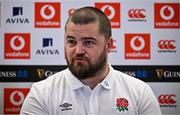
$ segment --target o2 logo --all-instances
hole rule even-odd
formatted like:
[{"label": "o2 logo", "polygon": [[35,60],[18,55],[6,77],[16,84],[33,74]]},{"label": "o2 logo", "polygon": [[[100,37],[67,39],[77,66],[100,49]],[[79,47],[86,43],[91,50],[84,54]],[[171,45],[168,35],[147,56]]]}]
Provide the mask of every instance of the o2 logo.
[{"label": "o2 logo", "polygon": [[139,78],[146,78],[148,76],[148,72],[145,70],[140,70],[136,71],[136,77]]}]

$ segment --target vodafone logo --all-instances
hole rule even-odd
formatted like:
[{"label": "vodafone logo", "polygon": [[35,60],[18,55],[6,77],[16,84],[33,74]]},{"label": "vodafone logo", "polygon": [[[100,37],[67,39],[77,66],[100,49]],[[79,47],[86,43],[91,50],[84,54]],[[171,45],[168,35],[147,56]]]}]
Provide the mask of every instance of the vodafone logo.
[{"label": "vodafone logo", "polygon": [[58,2],[36,2],[35,5],[35,27],[38,28],[59,28],[60,26],[60,20],[61,8],[61,4]]},{"label": "vodafone logo", "polygon": [[175,49],[176,48],[175,44],[175,40],[160,40],[158,43],[159,48],[162,49]]},{"label": "vodafone logo", "polygon": [[154,20],[155,18],[154,24],[155,28],[180,28],[180,15],[179,17],[180,11],[180,5],[177,3],[155,3],[154,6],[155,10],[154,8]]},{"label": "vodafone logo", "polygon": [[172,7],[170,6],[163,6],[160,11],[160,14],[163,19],[168,20],[172,19],[174,15],[174,11]]},{"label": "vodafone logo", "polygon": [[5,33],[5,37],[4,44],[5,44],[4,49],[4,58],[7,59],[30,59],[30,34],[28,33]]},{"label": "vodafone logo", "polygon": [[113,17],[115,16],[115,10],[112,6],[108,5],[106,5],[102,7],[101,10],[106,13],[108,17],[110,20],[114,18]]},{"label": "vodafone logo", "polygon": [[[24,48],[25,44],[24,38],[23,38],[20,36],[14,36],[10,41],[10,45],[12,49],[16,50],[20,50]],[[16,42],[14,41],[18,40],[19,41],[19,45],[16,45]]]},{"label": "vodafone logo", "polygon": [[150,59],[150,34],[125,34],[125,59]]},{"label": "vodafone logo", "polygon": [[4,114],[19,114],[21,109],[21,107],[25,98],[28,93],[30,89],[28,88],[4,88]]},{"label": "vodafone logo", "polygon": [[15,91],[11,93],[13,94],[10,95],[10,101],[13,105],[18,106],[22,104],[24,100],[24,98],[25,98],[23,93],[19,91]]},{"label": "vodafone logo", "polygon": [[107,16],[111,22],[111,27],[114,28],[120,28],[120,3],[111,3],[107,2],[109,3],[95,3],[95,7],[101,9]]},{"label": "vodafone logo", "polygon": [[135,50],[138,51],[142,50],[145,46],[145,42],[143,38],[139,36],[135,36],[135,38],[134,36],[130,42],[131,47]]},{"label": "vodafone logo", "polygon": [[[53,6],[49,5],[46,5],[42,7],[40,11],[41,16],[45,19],[47,20],[52,19],[55,15],[55,10]],[[46,13],[47,12],[49,13]]]}]

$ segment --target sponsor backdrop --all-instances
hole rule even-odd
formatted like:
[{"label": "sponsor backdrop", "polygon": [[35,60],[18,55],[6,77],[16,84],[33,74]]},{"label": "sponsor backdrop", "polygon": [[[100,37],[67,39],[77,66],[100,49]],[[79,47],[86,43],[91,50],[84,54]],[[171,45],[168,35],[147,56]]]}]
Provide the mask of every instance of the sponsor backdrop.
[{"label": "sponsor backdrop", "polygon": [[66,62],[64,58],[63,44],[64,26],[68,17],[74,9],[84,6],[94,6],[105,12],[111,22],[114,42],[111,51],[109,61],[115,68],[148,83],[152,88],[158,100],[163,113],[164,114],[180,114],[180,90],[178,90],[180,79],[180,44],[180,18],[180,0],[125,0],[75,0],[45,0],[0,0],[0,114],[18,114],[24,100],[31,87],[32,83],[42,80],[59,71],[66,68]]}]

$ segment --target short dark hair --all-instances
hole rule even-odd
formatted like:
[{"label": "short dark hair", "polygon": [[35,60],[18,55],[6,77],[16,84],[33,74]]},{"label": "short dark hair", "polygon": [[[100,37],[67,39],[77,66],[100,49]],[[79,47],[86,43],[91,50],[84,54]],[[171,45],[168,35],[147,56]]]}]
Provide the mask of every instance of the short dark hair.
[{"label": "short dark hair", "polygon": [[74,23],[75,24],[87,24],[92,23],[98,21],[99,23],[99,32],[104,35],[104,37],[108,40],[111,36],[112,35],[111,30],[111,26],[110,21],[104,12],[103,12],[99,9],[94,7],[88,6],[87,7],[83,7],[75,10],[69,18],[66,23],[65,30],[66,32],[66,27],[68,22],[70,21]]}]

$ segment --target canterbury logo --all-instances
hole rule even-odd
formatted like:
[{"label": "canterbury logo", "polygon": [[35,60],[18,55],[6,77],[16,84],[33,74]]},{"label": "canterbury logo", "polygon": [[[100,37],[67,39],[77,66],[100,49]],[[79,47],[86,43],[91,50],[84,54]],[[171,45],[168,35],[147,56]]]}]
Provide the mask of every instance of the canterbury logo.
[{"label": "canterbury logo", "polygon": [[142,19],[146,17],[145,15],[145,11],[147,10],[143,9],[130,9],[128,13],[128,16],[131,18]]},{"label": "canterbury logo", "polygon": [[158,43],[159,48],[162,49],[175,49],[176,48],[175,44],[175,40],[160,40]]},{"label": "canterbury logo", "polygon": [[167,95],[169,94],[165,95],[163,94],[159,96],[158,99],[159,103],[162,104],[175,104],[176,102],[173,98],[177,96],[174,94]]}]

